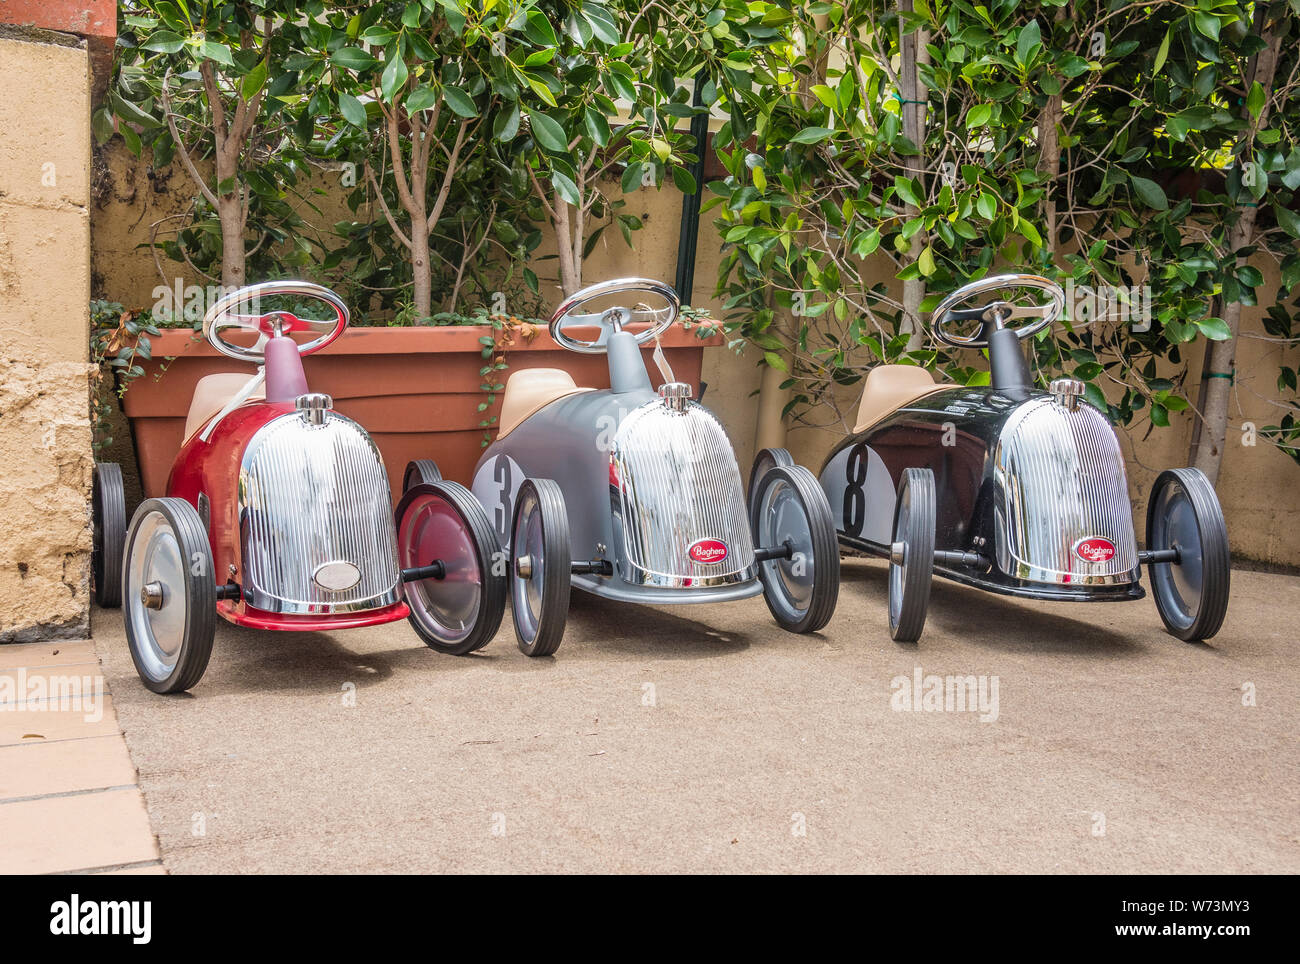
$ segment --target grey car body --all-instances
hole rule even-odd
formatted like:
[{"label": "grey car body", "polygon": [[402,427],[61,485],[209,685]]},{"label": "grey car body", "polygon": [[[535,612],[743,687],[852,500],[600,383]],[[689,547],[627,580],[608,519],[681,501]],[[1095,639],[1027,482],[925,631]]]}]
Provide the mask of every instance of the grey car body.
[{"label": "grey car body", "polygon": [[[488,448],[475,468],[472,491],[485,508],[502,545],[509,552],[515,501],[524,478],[552,478],[564,493],[573,559],[610,560],[612,573],[574,573],[573,586],[607,598],[647,604],[721,602],[761,594],[740,474],[732,448],[716,418],[703,406],[690,401],[678,412],[652,389],[643,359],[630,335],[610,337],[611,389],[574,392],[549,403]],[[728,556],[718,563],[687,562],[675,571],[649,570],[630,554],[628,534],[649,517],[662,521],[670,515],[672,536],[682,550],[704,539],[725,543]],[[618,467],[638,474],[635,480],[616,481]],[[652,453],[646,440],[657,436],[664,441]],[[676,438],[693,438],[690,449],[674,443]],[[661,471],[653,471],[650,461],[659,460]],[[662,524],[653,533],[662,541]]]}]

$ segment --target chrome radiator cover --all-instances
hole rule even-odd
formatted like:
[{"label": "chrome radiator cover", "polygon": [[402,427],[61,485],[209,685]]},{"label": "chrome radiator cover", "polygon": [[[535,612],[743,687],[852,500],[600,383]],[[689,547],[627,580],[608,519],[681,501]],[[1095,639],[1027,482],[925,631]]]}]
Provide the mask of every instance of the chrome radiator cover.
[{"label": "chrome radiator cover", "polygon": [[[321,614],[362,611],[391,605],[401,598],[395,527],[386,472],[374,442],[355,422],[331,411],[320,426],[309,425],[298,413],[283,415],[261,427],[244,452],[239,477],[238,505],[243,564],[242,591],[246,603],[260,610],[286,614]],[[315,574],[329,563],[352,564],[360,576],[350,588],[329,590],[316,581]]]},{"label": "chrome radiator cover", "polygon": [[[995,509],[997,564],[1005,574],[1028,581],[1065,585],[1113,585],[1134,582],[1138,577],[1138,561],[1125,468],[1117,438],[1107,419],[1093,407],[1082,404],[1072,411],[1049,398],[1035,398],[1022,404],[1005,422],[994,455],[994,474],[997,490]],[[1114,546],[1111,558],[1091,562],[1081,553],[1098,541]]]},{"label": "chrome radiator cover", "polygon": [[[621,578],[631,584],[687,589],[734,585],[756,578],[754,550],[739,470],[728,437],[714,416],[701,406],[692,402],[679,412],[657,400],[638,407],[622,420],[611,448],[611,498],[616,536],[621,536],[623,550],[618,553]],[[691,554],[701,544],[716,555],[715,541],[725,545],[725,556],[713,562],[701,562]]]}]

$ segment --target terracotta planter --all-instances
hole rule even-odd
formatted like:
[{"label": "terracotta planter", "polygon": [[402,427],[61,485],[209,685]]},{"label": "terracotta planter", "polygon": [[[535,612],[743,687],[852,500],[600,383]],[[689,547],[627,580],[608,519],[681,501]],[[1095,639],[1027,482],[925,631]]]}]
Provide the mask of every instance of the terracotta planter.
[{"label": "terracotta planter", "polygon": [[[499,414],[501,392],[493,409],[480,413],[476,407],[484,400],[480,338],[493,333],[488,327],[354,328],[323,351],[303,360],[310,388],[333,395],[336,408],[368,429],[382,452],[394,492],[399,490],[406,463],[417,458],[434,458],[445,477],[467,484],[482,449],[483,431],[478,424],[486,415]],[[185,418],[196,382],[207,374],[254,369],[221,355],[189,330],[167,330],[150,341],[155,360],[144,364],[146,375],[134,381],[123,399],[135,443],[144,493],[148,497],[163,496],[171,465],[182,443]],[[536,337],[507,349],[505,376],[527,368],[548,367],[566,369],[581,386],[609,387],[604,355],[581,355],[562,349],[543,331]],[[704,347],[723,344],[721,335],[703,340],[675,326],[661,342],[677,378],[698,387]],[[649,367],[656,386],[661,380],[652,362]]]}]

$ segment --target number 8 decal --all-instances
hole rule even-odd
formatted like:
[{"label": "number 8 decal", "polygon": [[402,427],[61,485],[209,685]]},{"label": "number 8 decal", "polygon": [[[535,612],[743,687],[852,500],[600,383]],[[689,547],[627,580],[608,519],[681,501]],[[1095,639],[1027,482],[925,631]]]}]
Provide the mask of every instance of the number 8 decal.
[{"label": "number 8 decal", "polygon": [[843,514],[845,533],[854,536],[860,536],[865,525],[866,509],[866,500],[864,486],[867,476],[868,462],[866,446],[861,443],[852,448],[847,461],[846,486],[843,503]]}]

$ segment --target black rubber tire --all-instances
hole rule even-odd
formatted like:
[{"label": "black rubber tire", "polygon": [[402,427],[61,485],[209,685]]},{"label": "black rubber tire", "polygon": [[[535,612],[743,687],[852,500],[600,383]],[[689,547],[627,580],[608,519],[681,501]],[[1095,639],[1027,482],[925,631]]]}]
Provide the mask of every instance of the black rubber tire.
[{"label": "black rubber tire", "polygon": [[[408,620],[418,636],[431,649],[449,655],[465,655],[482,648],[495,637],[503,618],[509,588],[502,554],[493,529],[481,505],[468,489],[454,481],[420,482],[406,490],[395,511],[396,527],[401,539],[403,515],[425,497],[438,497],[453,508],[474,543],[475,559],[480,575],[480,597],[477,618],[468,636],[452,643],[438,636],[433,627],[420,618],[416,606],[412,605]],[[399,556],[404,567],[431,564],[433,560],[417,561],[410,557],[406,546],[399,545]],[[414,583],[407,583],[404,588],[410,606],[409,587]]]},{"label": "black rubber tire", "polygon": [[833,616],[837,604],[840,576],[840,555],[832,513],[824,491],[813,474],[803,466],[778,463],[760,475],[750,501],[751,530],[757,547],[760,536],[760,511],[764,498],[773,485],[784,483],[792,490],[803,513],[811,540],[810,550],[813,578],[811,593],[805,608],[801,611],[789,603],[778,569],[787,559],[769,560],[758,563],[758,576],[764,587],[764,598],[773,617],[782,628],[795,633],[813,633],[823,628]]},{"label": "black rubber tire", "polygon": [[408,492],[416,484],[441,482],[443,478],[435,462],[429,459],[419,459],[408,462],[404,474],[402,493]]},{"label": "black rubber tire", "polygon": [[[570,598],[572,569],[569,525],[563,495],[556,482],[546,479],[527,479],[521,484],[515,503],[511,528],[512,540],[509,562],[512,618],[519,648],[525,655],[532,657],[550,656],[555,653],[562,641],[566,625]],[[530,498],[536,500],[539,512],[543,555],[545,563],[539,595],[540,606],[535,631],[530,633],[518,603],[527,581],[517,573],[517,561],[519,557],[519,527],[521,511]]]},{"label": "black rubber tire", "polygon": [[898,642],[916,642],[922,634],[927,615],[933,572],[936,520],[936,491],[933,473],[930,469],[908,468],[900,481],[896,503],[891,543],[903,543],[903,560],[901,565],[891,558],[889,570],[889,601],[888,616],[891,637]]},{"label": "black rubber tire", "polygon": [[104,608],[119,608],[122,600],[122,564],[127,528],[124,488],[120,466],[112,463],[97,463],[94,468],[92,487],[92,571],[93,597],[96,604]]},{"label": "black rubber tire", "polygon": [[[770,469],[777,466],[789,466],[794,464],[794,460],[788,451],[783,448],[765,448],[758,452],[753,461],[746,491],[752,505],[756,486],[761,477]],[[751,529],[753,524],[751,517]]]},{"label": "black rubber tire", "polygon": [[1179,603],[1184,601],[1173,582],[1172,574],[1179,563],[1148,563],[1148,574],[1157,608],[1168,632],[1184,641],[1195,642],[1211,638],[1219,631],[1225,618],[1230,591],[1231,558],[1225,520],[1214,488],[1200,470],[1193,468],[1179,468],[1162,471],[1152,488],[1147,514],[1147,549],[1167,549],[1169,540],[1157,535],[1157,512],[1165,507],[1163,493],[1171,486],[1179,486],[1186,497],[1197,532],[1201,583],[1200,596],[1195,611],[1184,614]]},{"label": "black rubber tire", "polygon": [[[163,694],[187,691],[197,684],[206,671],[212,650],[217,618],[213,559],[205,526],[193,506],[179,498],[148,499],[136,510],[127,536],[125,557],[122,569],[122,590],[127,641],[133,661],[144,685],[153,692]],[[169,675],[161,680],[152,679],[143,669],[132,614],[139,601],[128,597],[128,583],[133,553],[141,548],[134,545],[142,523],[155,511],[161,514],[174,533],[182,559],[187,561],[179,587],[185,607],[185,628],[176,663]]]}]

